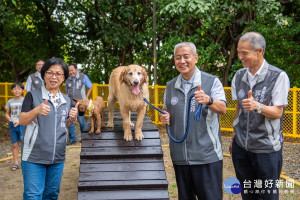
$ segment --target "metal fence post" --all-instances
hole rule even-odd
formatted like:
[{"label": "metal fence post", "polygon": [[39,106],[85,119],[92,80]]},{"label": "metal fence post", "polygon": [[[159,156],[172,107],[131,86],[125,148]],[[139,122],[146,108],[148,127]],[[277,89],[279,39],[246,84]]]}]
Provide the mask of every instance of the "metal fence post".
[{"label": "metal fence post", "polygon": [[95,100],[96,96],[98,96],[98,85],[100,84],[94,83],[92,85],[92,100]]},{"label": "metal fence post", "polygon": [[292,88],[293,94],[293,110],[292,108],[293,112],[293,136],[296,137],[297,135],[297,91],[296,89],[298,88],[294,87]]},{"label": "metal fence post", "polygon": [[[158,90],[158,85],[155,85],[154,87],[155,93],[155,97],[154,102],[155,100],[154,104],[157,108],[158,106],[159,101]],[[154,112],[155,114],[155,124],[158,124],[159,120],[159,117],[158,112]]]}]

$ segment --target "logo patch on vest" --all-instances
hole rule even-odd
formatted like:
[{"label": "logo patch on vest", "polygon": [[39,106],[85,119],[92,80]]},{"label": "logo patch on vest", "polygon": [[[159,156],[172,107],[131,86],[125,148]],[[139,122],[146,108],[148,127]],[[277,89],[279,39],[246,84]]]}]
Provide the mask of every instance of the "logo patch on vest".
[{"label": "logo patch on vest", "polygon": [[39,80],[35,80],[35,84],[39,84]]},{"label": "logo patch on vest", "polygon": [[245,98],[245,92],[242,88],[238,93],[238,97],[242,99],[244,96]]},{"label": "logo patch on vest", "polygon": [[176,105],[178,102],[178,97],[172,97],[171,102],[172,105]]},{"label": "logo patch on vest", "polygon": [[73,85],[70,83],[69,82],[68,87],[71,87]]}]

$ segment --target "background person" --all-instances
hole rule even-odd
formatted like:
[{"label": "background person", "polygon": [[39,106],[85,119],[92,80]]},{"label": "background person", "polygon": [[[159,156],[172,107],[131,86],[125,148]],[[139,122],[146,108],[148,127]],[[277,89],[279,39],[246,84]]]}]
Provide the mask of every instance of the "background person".
[{"label": "background person", "polygon": [[[259,194],[253,193],[244,194],[244,188],[241,193],[243,199],[279,199],[279,194],[275,182],[279,180],[282,166],[282,146],[283,142],[282,123],[284,108],[288,103],[288,94],[290,87],[289,79],[286,73],[282,70],[268,63],[264,58],[264,54],[266,46],[266,42],[263,36],[256,32],[246,32],[239,40],[237,50],[239,58],[243,64],[244,68],[237,71],[232,82],[232,99],[238,101],[235,113],[235,119],[233,123],[235,135],[233,135],[233,142],[229,149],[232,154],[232,158],[236,174],[242,186],[245,181],[252,183],[251,189],[254,190],[254,181],[262,182],[262,189]],[[272,192],[269,194],[261,191],[268,189]]]},{"label": "background person", "polygon": [[184,136],[186,127],[187,109],[187,100],[193,93],[196,97],[192,99],[191,106],[191,116],[194,116],[196,109],[201,103],[203,109],[200,122],[191,119],[188,135],[185,141],[181,143],[176,143],[170,140],[170,148],[171,156],[174,167],[178,189],[178,196],[180,200],[192,200],[197,198],[203,200],[222,200],[222,178],[223,160],[219,121],[219,114],[226,114],[226,101],[224,89],[219,79],[214,76],[199,70],[196,66],[198,59],[195,44],[188,42],[176,44],[174,51],[174,57],[176,69],[181,74],[169,82],[168,81],[165,93],[164,107],[166,114],[162,114],[160,118],[163,125],[170,123],[170,131],[173,137],[178,139]]},{"label": "background person", "polygon": [[[69,77],[66,81],[66,85],[65,89],[68,96],[71,100],[72,102],[72,106],[75,106],[76,102],[72,99],[79,99],[83,100],[85,99],[89,99],[89,96],[92,90],[92,83],[90,80],[87,75],[78,72],[78,69],[76,64],[71,64],[68,66],[69,72]],[[75,132],[75,124],[74,124],[69,127],[69,140],[68,144],[70,145],[75,144],[77,140]],[[82,134],[82,132],[84,128],[86,123],[84,114],[81,116],[78,115],[78,121],[80,125],[80,130]],[[86,94],[86,89],[85,87],[89,88]]]},{"label": "background person", "polygon": [[64,61],[58,58],[53,58],[46,61],[41,70],[41,74],[45,82],[42,87],[28,92],[24,100],[20,117],[20,124],[25,125],[24,132],[24,137],[22,145],[22,169],[24,188],[23,199],[57,199],[58,197],[65,159],[66,141],[66,127],[68,127],[76,121],[78,109],[77,108],[78,104],[73,108],[71,108],[71,103],[69,98],[64,94],[60,92],[59,88],[63,81],[68,78],[68,69]]},{"label": "background person", "polygon": [[5,107],[6,109],[6,118],[9,122],[9,126],[12,144],[12,150],[13,158],[14,162],[11,168],[12,171],[16,171],[19,167],[18,160],[19,142],[22,142],[22,138],[23,126],[19,124],[19,116],[21,112],[22,105],[24,98],[22,95],[24,90],[24,88],[23,84],[19,82],[16,82],[12,84],[11,88],[11,92],[14,96],[13,98],[9,99]]},{"label": "background person", "polygon": [[25,90],[28,92],[34,89],[40,88],[44,83],[44,81],[42,77],[41,76],[41,69],[44,64],[44,60],[40,59],[35,63],[36,72],[28,76],[28,78],[25,85]]}]

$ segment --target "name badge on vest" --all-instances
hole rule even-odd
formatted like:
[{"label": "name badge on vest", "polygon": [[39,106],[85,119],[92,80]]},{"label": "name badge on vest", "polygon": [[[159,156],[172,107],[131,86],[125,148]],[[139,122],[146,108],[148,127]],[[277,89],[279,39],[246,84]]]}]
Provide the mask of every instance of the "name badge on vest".
[{"label": "name badge on vest", "polygon": [[255,93],[255,101],[260,102],[260,103],[264,102],[265,98],[265,95],[267,87],[263,87],[263,89],[261,90],[256,90]]},{"label": "name badge on vest", "polygon": [[62,114],[61,121],[61,127],[65,128],[66,126],[66,117],[67,119],[66,112],[67,114],[66,110],[61,110],[61,116]]},{"label": "name badge on vest", "polygon": [[195,112],[196,110],[196,101],[194,96],[191,101],[190,108],[190,112]]},{"label": "name badge on vest", "polygon": [[76,89],[80,89],[81,87],[81,80],[78,80],[77,84],[76,82]]}]

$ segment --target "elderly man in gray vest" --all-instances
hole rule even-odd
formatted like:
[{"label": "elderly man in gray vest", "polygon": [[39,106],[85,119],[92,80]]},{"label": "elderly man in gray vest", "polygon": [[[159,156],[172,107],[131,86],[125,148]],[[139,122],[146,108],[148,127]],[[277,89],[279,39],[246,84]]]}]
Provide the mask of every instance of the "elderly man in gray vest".
[{"label": "elderly man in gray vest", "polygon": [[[222,179],[223,157],[220,133],[219,114],[226,114],[226,101],[224,89],[219,79],[214,76],[199,70],[196,66],[198,59],[195,44],[188,42],[184,42],[176,45],[174,49],[174,58],[176,69],[181,74],[167,83],[165,94],[164,104],[165,114],[162,114],[160,118],[163,125],[170,123],[170,131],[173,138],[178,139],[182,138],[186,131],[187,119],[187,106],[190,105],[190,115],[194,116],[199,106],[202,106],[202,111],[200,121],[190,120],[189,132],[186,138],[181,144],[170,140],[170,148],[171,156],[174,167],[178,189],[178,195],[180,200],[193,200],[197,198],[203,200],[222,200]],[[189,105],[187,101],[192,94],[196,95],[191,100]]]},{"label": "elderly man in gray vest", "polygon": [[[237,50],[239,59],[240,59],[244,68],[237,71],[232,82],[232,99],[238,101],[235,113],[235,119],[233,123],[234,128],[234,132],[232,144],[229,149],[231,153],[236,175],[243,187],[242,192],[242,196],[243,200],[252,199],[275,200],[279,199],[278,186],[282,165],[282,146],[283,142],[282,123],[284,109],[288,102],[288,95],[290,84],[287,74],[282,70],[268,63],[264,58],[264,54],[266,46],[266,42],[263,36],[256,32],[246,32],[239,40]],[[253,191],[258,189],[258,193]]]},{"label": "elderly man in gray vest", "polygon": [[35,89],[40,88],[43,84],[44,86],[44,81],[41,76],[41,69],[44,64],[44,60],[40,59],[35,63],[36,72],[30,75],[29,76],[26,82],[25,89],[28,92]]},{"label": "elderly man in gray vest", "polygon": [[[92,90],[92,83],[88,77],[87,75],[78,72],[78,69],[76,64],[71,64],[68,66],[69,72],[69,77],[66,81],[66,85],[65,89],[68,96],[71,100],[71,105],[74,107],[76,103],[73,99],[88,99],[90,94]],[[68,145],[76,144],[77,143],[76,139],[77,140],[75,132],[75,123],[69,127],[69,140]],[[77,118],[80,125],[81,134],[86,124],[85,119],[85,115],[79,116],[79,114]],[[88,89],[87,94],[86,91],[86,86]]]}]

